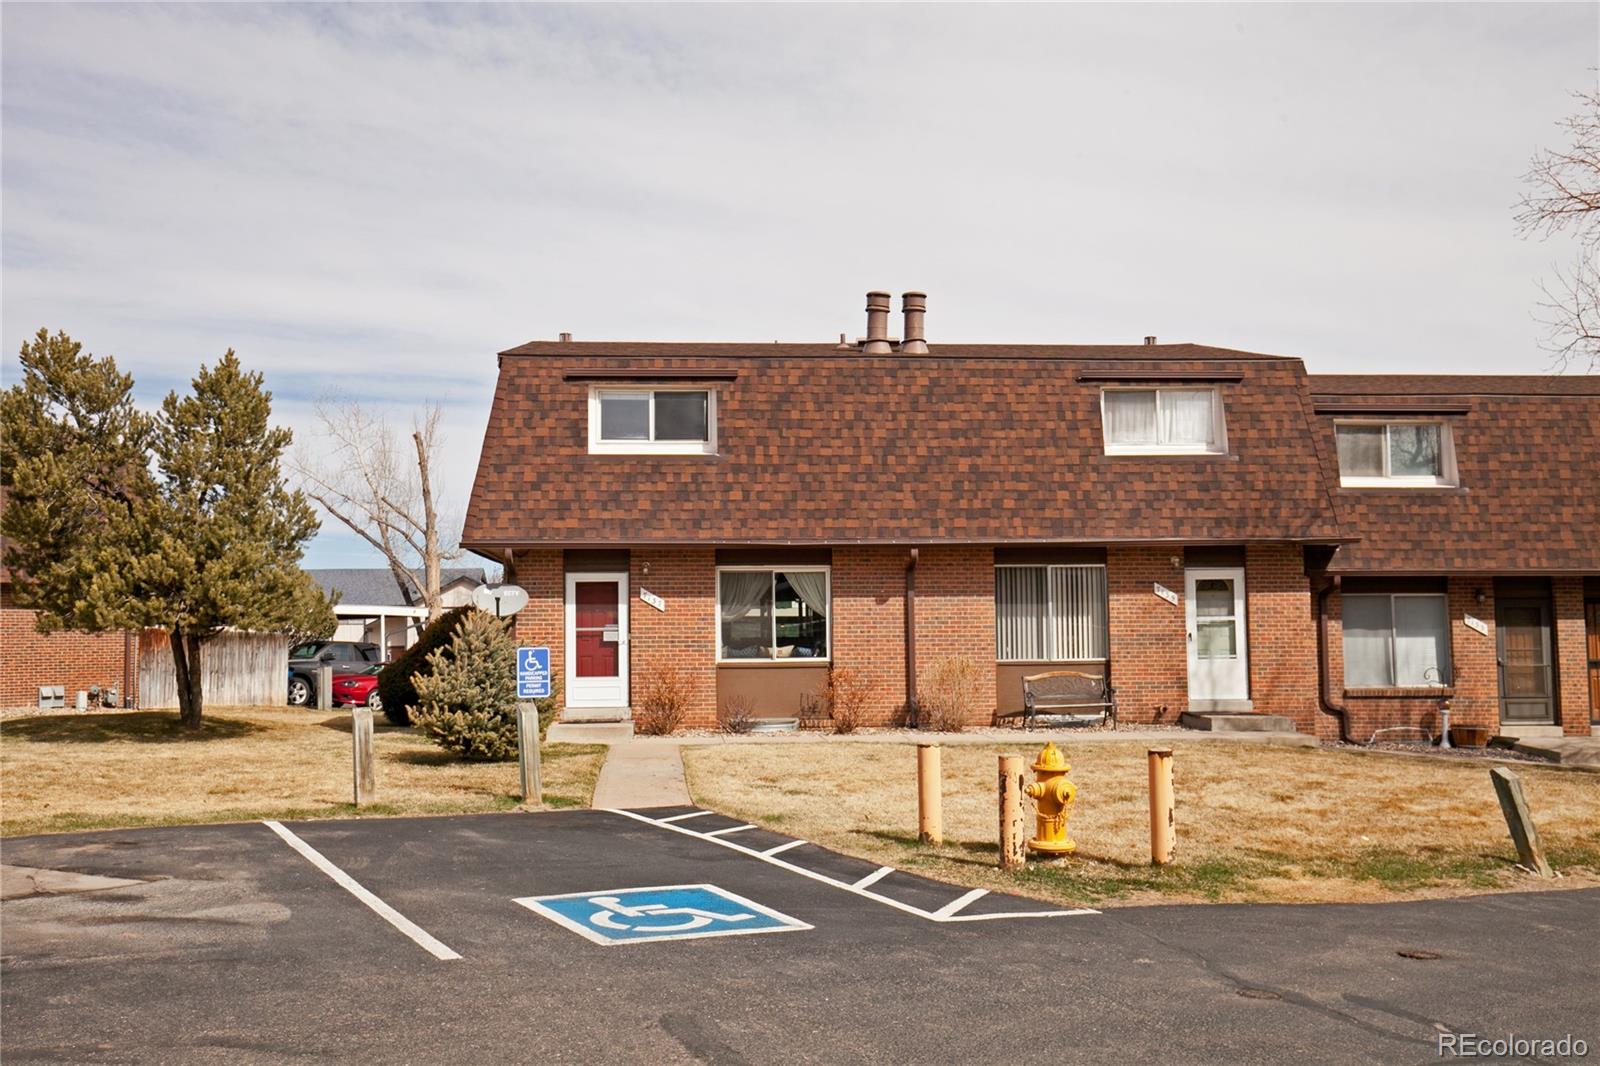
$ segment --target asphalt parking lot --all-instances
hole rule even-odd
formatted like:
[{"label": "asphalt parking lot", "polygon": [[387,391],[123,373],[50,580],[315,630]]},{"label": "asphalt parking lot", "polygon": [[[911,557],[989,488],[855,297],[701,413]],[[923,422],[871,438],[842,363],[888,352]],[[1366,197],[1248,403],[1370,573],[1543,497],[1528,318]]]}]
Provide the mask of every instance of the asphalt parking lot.
[{"label": "asphalt parking lot", "polygon": [[281,1062],[334,1059],[374,1062],[993,1062],[1038,1056],[1069,1062],[1159,1061],[1240,1063],[1437,1061],[1437,1032],[1578,1035],[1597,1045],[1595,944],[1600,892],[1557,892],[1377,906],[1160,907],[1090,913],[949,886],[878,867],[689,807],[639,812],[582,811],[110,831],[5,841],[5,863],[133,880],[120,888],[11,899],[4,904],[0,1051],[7,1062]]}]

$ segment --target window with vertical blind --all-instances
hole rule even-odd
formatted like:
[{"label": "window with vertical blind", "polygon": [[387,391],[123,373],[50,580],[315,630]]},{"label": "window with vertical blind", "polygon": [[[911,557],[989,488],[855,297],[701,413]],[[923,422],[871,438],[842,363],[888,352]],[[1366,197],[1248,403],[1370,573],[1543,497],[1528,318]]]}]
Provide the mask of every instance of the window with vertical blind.
[{"label": "window with vertical blind", "polygon": [[1104,660],[1108,655],[1106,567],[1098,564],[1006,565],[996,566],[996,616],[997,660],[1002,661],[1074,662]]},{"label": "window with vertical blind", "polygon": [[1450,638],[1447,596],[1440,594],[1345,594],[1342,610],[1346,688],[1442,686],[1451,683]]}]

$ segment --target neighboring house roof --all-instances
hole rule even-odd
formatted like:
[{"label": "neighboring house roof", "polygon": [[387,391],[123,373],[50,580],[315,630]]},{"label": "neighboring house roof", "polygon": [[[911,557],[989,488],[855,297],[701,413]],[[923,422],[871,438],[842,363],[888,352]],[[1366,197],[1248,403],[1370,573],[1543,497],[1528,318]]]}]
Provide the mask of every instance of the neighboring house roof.
[{"label": "neighboring house roof", "polygon": [[1336,572],[1438,573],[1600,572],[1600,377],[1311,375],[1310,388],[1325,446],[1333,451],[1335,416],[1368,406],[1386,415],[1404,416],[1408,409],[1435,416],[1450,423],[1460,484],[1456,489],[1334,489],[1345,531],[1361,539],[1338,549],[1329,568]]},{"label": "neighboring house roof", "polygon": [[[408,581],[404,587],[389,568],[344,568],[340,569],[311,569],[307,571],[328,595],[339,593],[341,605],[410,607],[420,605],[423,598]],[[441,589],[462,581],[477,585],[486,583],[485,569],[480,567],[441,568]]]},{"label": "neighboring house roof", "polygon": [[[541,545],[891,543],[1338,541],[1340,534],[1311,425],[1303,366],[1296,359],[1201,346],[931,345],[929,355],[870,356],[830,345],[535,342],[502,353],[499,378],[465,524],[464,546],[489,553],[510,547]],[[621,374],[646,379],[650,371],[699,375],[718,391],[717,456],[590,455],[587,434],[589,378]],[[1097,371],[1125,375],[1215,374],[1225,402],[1228,456],[1110,457],[1103,452],[1099,383],[1077,378]]]}]

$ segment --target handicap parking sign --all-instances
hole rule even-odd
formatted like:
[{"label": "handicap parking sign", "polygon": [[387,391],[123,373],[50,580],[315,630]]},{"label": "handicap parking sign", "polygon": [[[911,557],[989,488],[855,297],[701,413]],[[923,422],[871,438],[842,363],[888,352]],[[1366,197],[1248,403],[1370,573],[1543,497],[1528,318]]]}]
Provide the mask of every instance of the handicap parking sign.
[{"label": "handicap parking sign", "polygon": [[607,945],[812,929],[810,925],[715,886],[702,884],[625,889],[520,898],[515,902],[598,944]]},{"label": "handicap parking sign", "polygon": [[522,700],[544,699],[550,696],[550,653],[548,647],[518,647],[517,652],[517,699]]}]

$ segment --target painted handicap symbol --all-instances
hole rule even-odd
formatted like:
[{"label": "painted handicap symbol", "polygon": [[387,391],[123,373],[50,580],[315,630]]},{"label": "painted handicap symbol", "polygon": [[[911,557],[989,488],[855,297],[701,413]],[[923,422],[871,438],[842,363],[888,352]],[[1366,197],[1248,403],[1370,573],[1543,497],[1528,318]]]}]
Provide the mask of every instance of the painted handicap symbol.
[{"label": "painted handicap symbol", "polygon": [[609,890],[515,899],[516,903],[596,943],[608,945],[656,940],[672,940],[810,929],[810,925],[711,884]]},{"label": "painted handicap symbol", "polygon": [[[754,914],[744,913],[727,914],[701,910],[690,907],[669,908],[663,904],[647,904],[631,907],[623,904],[617,896],[591,897],[589,902],[604,909],[594,912],[589,919],[592,924],[605,928],[620,931],[644,930],[657,932],[684,931],[704,927],[716,921],[736,922],[754,918]],[[628,924],[617,921],[616,915],[626,918],[640,918],[681,914],[689,916],[689,920],[672,924],[659,924],[651,922]]]}]

